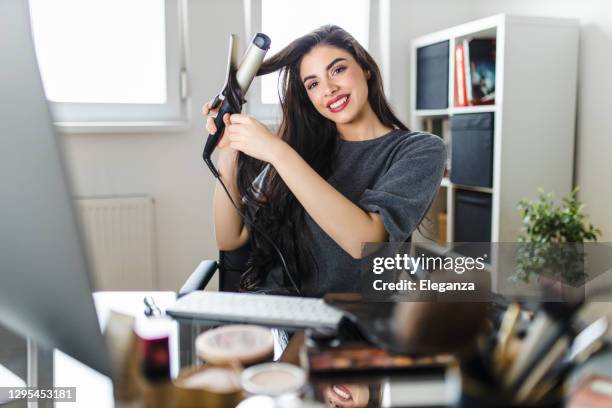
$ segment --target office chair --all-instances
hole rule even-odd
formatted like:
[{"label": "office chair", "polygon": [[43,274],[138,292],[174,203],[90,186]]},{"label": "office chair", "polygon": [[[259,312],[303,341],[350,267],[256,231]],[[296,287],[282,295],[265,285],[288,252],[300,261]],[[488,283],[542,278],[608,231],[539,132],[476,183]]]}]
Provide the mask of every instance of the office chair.
[{"label": "office chair", "polygon": [[[220,251],[218,261],[212,260],[204,260],[199,265],[192,273],[185,282],[176,296],[181,297],[193,291],[205,289],[217,270],[219,270],[219,291],[238,292],[242,273],[246,270],[251,249],[249,242],[246,245],[238,249],[230,251]],[[408,243],[412,241],[412,234],[404,241]]]},{"label": "office chair", "polygon": [[238,249],[230,251],[219,251],[219,260],[203,260],[189,277],[178,292],[178,297],[183,296],[193,291],[205,289],[217,270],[219,271],[219,291],[235,292],[239,291],[240,278],[242,274],[246,269],[251,249],[249,244]]}]

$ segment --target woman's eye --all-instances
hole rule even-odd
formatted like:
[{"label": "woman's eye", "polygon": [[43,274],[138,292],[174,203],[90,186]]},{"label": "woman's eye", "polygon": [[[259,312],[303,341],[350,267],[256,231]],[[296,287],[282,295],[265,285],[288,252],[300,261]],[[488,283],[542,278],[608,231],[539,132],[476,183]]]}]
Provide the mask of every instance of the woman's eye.
[{"label": "woman's eye", "polygon": [[307,85],[307,89],[309,90],[314,88],[318,83],[315,81],[311,82],[311,83]]},{"label": "woman's eye", "polygon": [[346,70],[346,67],[344,66],[340,66],[336,68],[335,68],[333,72],[334,75],[338,73],[340,73]]}]

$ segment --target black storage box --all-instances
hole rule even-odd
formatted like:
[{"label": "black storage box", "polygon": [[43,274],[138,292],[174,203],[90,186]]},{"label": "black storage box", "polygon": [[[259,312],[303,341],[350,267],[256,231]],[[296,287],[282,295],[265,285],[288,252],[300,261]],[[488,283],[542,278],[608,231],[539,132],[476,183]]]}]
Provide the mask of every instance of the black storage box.
[{"label": "black storage box", "polygon": [[416,49],[417,50],[417,69],[416,88],[417,94],[416,109],[446,109],[448,105],[449,62],[449,41],[445,41]]},{"label": "black storage box", "polygon": [[452,183],[469,186],[492,187],[493,153],[493,136],[494,122],[493,113],[477,113],[475,114],[464,114],[452,116],[450,120],[451,136],[451,170],[450,179]]},{"label": "black storage box", "polygon": [[455,205],[454,230],[454,242],[491,242],[491,234],[492,194],[462,190],[456,190]]}]

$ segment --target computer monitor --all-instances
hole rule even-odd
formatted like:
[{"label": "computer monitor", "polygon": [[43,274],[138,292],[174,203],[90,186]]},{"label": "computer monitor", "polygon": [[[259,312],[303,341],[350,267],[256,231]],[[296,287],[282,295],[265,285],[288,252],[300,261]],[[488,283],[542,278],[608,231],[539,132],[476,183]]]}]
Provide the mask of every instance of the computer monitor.
[{"label": "computer monitor", "polygon": [[57,348],[105,375],[110,376],[111,371],[106,344],[100,330],[92,296],[92,281],[88,266],[64,163],[61,140],[55,132],[46,100],[34,50],[27,0],[1,0],[0,6],[0,322],[15,333],[33,339],[40,347]]}]

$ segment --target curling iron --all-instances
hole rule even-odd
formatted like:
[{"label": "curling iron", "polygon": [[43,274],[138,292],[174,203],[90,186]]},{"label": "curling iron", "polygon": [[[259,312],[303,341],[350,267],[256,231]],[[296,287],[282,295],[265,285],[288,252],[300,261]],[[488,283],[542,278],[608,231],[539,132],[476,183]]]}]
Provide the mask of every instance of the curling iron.
[{"label": "curling iron", "polygon": [[219,174],[211,160],[212,153],[219,142],[225,127],[223,116],[228,113],[232,114],[241,112],[242,106],[245,102],[244,97],[257,73],[266,54],[270,47],[271,39],[263,33],[257,33],[250,44],[241,61],[238,64],[238,43],[236,34],[231,34],[229,42],[228,64],[225,83],[221,91],[215,97],[211,105],[211,109],[220,108],[214,121],[217,131],[213,134],[209,134],[203,152],[203,159],[215,177],[219,179]]}]

